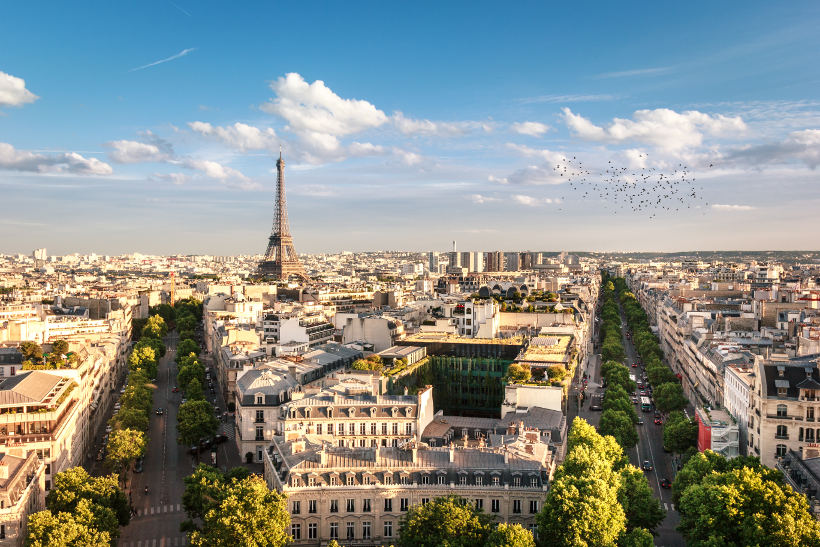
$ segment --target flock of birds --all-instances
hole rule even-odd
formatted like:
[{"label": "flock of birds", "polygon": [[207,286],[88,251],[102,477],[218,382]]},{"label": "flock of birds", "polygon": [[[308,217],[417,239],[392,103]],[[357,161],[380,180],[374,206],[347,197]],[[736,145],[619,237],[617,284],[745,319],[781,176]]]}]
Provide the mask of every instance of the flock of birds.
[{"label": "flock of birds", "polygon": [[[564,157],[552,167],[558,175],[568,181],[568,188],[585,200],[597,198],[604,202],[604,207],[616,214],[620,211],[631,211],[635,213],[649,213],[650,220],[665,210],[666,213],[709,206],[702,196],[703,187],[696,185],[696,179],[686,165],[679,163],[672,170],[666,170],[656,167],[619,167],[610,159],[605,170],[590,170],[574,156],[572,158]],[[638,159],[645,160],[648,156],[642,153]]]}]

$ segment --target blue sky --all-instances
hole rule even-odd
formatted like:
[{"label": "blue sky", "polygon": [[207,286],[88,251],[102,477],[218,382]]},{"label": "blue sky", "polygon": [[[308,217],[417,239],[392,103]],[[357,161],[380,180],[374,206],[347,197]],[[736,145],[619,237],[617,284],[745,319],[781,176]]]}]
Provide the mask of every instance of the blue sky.
[{"label": "blue sky", "polygon": [[[16,3],[4,7],[0,33],[0,252],[26,252],[45,245],[50,252],[261,253],[270,229],[275,157],[285,147],[290,225],[299,252],[380,249],[445,249],[454,238],[462,249],[637,250],[816,248],[820,200],[820,6],[815,2],[793,2],[786,11],[769,2],[690,2],[674,6],[602,2],[567,5],[476,3],[235,3],[179,1],[152,2]],[[609,164],[668,173],[681,163],[697,181],[698,195],[685,210],[633,211],[556,178],[552,165],[572,156],[583,162],[594,180]]]}]

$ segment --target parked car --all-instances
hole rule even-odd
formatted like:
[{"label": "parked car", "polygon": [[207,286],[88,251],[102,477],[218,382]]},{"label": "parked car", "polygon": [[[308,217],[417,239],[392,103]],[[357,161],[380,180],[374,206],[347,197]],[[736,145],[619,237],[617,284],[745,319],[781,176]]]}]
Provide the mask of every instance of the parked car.
[{"label": "parked car", "polygon": [[199,446],[200,450],[204,450],[211,447],[212,443],[212,439],[206,439],[204,438],[199,440]]},{"label": "parked car", "polygon": [[188,453],[192,455],[197,455],[199,452],[199,448],[197,445],[193,445],[189,448]]},{"label": "parked car", "polygon": [[644,425],[644,420],[642,418],[638,418],[637,425]]},{"label": "parked car", "polygon": [[650,460],[644,460],[642,467],[643,470],[648,472],[653,470],[653,468],[649,461]]},{"label": "parked car", "polygon": [[595,402],[591,404],[590,409],[592,411],[601,411],[602,409],[601,403]]},{"label": "parked car", "polygon": [[214,409],[215,415],[219,416],[221,413],[221,409],[218,407],[214,407]]},{"label": "parked car", "polygon": [[144,459],[142,458],[138,458],[135,463],[135,465],[134,469],[135,473],[142,473],[144,470]]},{"label": "parked car", "polygon": [[164,414],[164,409],[160,407],[155,410],[156,415],[161,416]]},{"label": "parked car", "polygon": [[633,362],[631,366],[634,368],[637,368],[638,366],[639,365],[635,362]]},{"label": "parked car", "polygon": [[174,393],[178,393],[179,392],[179,388],[176,386],[174,386],[171,391]]},{"label": "parked car", "polygon": [[655,418],[654,420],[654,424],[657,425],[662,425],[663,423],[661,419],[659,418]]},{"label": "parked car", "polygon": [[670,489],[672,484],[667,478],[663,478],[660,482],[660,486],[663,488],[668,489]]},{"label": "parked car", "polygon": [[219,444],[226,442],[228,439],[227,435],[221,434],[216,434],[213,438],[212,442],[214,445]]}]

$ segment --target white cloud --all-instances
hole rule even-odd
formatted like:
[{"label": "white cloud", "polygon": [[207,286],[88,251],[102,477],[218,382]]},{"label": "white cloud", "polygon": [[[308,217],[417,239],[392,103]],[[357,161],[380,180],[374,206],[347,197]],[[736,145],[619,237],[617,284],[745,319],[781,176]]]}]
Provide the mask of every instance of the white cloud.
[{"label": "white cloud", "polygon": [[517,170],[508,176],[507,179],[510,184],[521,185],[557,185],[567,182],[567,179],[550,166],[546,165],[540,166],[530,166]]},{"label": "white cloud", "polygon": [[509,183],[509,180],[505,177],[497,177],[493,175],[489,175],[491,176],[488,176],[488,181],[492,183],[503,184],[505,185]]},{"label": "white cloud", "polygon": [[13,76],[4,72],[0,71],[0,107],[5,106],[21,106],[25,104],[35,102],[39,97],[28,90],[25,86],[25,81],[21,78]]},{"label": "white cloud", "polygon": [[231,147],[242,151],[251,150],[274,150],[279,143],[275,131],[271,128],[262,129],[239,122],[229,126],[221,127],[205,122],[195,121],[187,124],[193,131],[206,136],[214,136]]},{"label": "white cloud", "polygon": [[128,140],[120,140],[106,143],[106,145],[112,149],[109,153],[109,157],[114,161],[119,163],[165,162],[169,157],[158,145]]},{"label": "white cloud", "polygon": [[533,207],[545,204],[561,203],[559,199],[547,198],[536,198],[531,196],[519,194],[512,195],[512,197],[516,203],[526,206]]},{"label": "white cloud", "polygon": [[264,111],[280,116],[288,122],[290,130],[298,134],[313,133],[336,136],[349,135],[382,125],[388,120],[387,115],[366,100],[344,99],[338,96],[319,79],[309,85],[298,73],[290,73],[271,83],[270,87],[276,93],[276,97],[261,107]]},{"label": "white cloud", "polygon": [[190,176],[184,173],[172,173],[164,174],[156,173],[151,177],[155,180],[160,181],[169,182],[175,185],[180,185],[184,184],[190,180]]},{"label": "white cloud", "polygon": [[185,56],[196,50],[196,48],[186,48],[175,54],[169,57],[156,61],[134,68],[130,69],[129,72],[139,71],[144,69],[168,62],[172,61]]},{"label": "white cloud", "polygon": [[420,135],[421,136],[440,136],[447,137],[463,135],[468,132],[479,128],[485,132],[492,132],[492,126],[488,124],[469,121],[461,122],[449,122],[433,121],[426,119],[415,119],[405,117],[401,111],[396,111],[391,118],[394,125],[402,134],[410,136]]},{"label": "white cloud", "polygon": [[380,155],[384,154],[386,150],[383,146],[377,145],[367,142],[352,142],[348,148],[348,152],[353,156],[367,156]]},{"label": "white cloud", "polygon": [[550,163],[555,163],[563,161],[566,159],[565,154],[547,149],[537,149],[524,145],[513,143],[507,143],[506,147],[511,150],[516,152],[522,156],[539,158]]},{"label": "white cloud", "polygon": [[223,165],[217,162],[209,160],[202,160],[191,158],[186,158],[179,162],[182,166],[190,169],[199,171],[209,177],[223,181],[229,180],[244,181],[250,180],[244,174],[232,168]]},{"label": "white cloud", "polygon": [[669,73],[672,69],[672,67],[655,67],[651,68],[635,69],[620,71],[603,73],[596,76],[596,78],[605,79],[637,76],[655,75]]},{"label": "white cloud", "polygon": [[543,95],[539,96],[522,98],[517,100],[518,103],[523,104],[550,103],[592,102],[607,101],[613,100],[618,97],[608,94],[566,94],[564,95]]},{"label": "white cloud", "polygon": [[572,112],[568,107],[562,109],[565,122],[575,135],[585,140],[613,142],[617,143],[634,141],[646,143],[666,152],[677,153],[701,146],[705,133],[714,136],[726,136],[744,131],[747,127],[741,118],[707,114],[697,111],[687,111],[680,113],[664,108],[652,110],[638,110],[633,115],[633,119],[614,118],[612,123],[606,128],[598,126],[582,116]]},{"label": "white cloud", "polygon": [[536,122],[531,122],[523,122],[513,123],[511,127],[512,131],[523,135],[527,135],[535,137],[538,137],[549,131],[550,127],[542,123]]},{"label": "white cloud", "polygon": [[792,132],[781,142],[750,146],[731,151],[725,156],[729,160],[736,160],[741,159],[755,164],[776,163],[783,163],[794,160],[801,161],[813,169],[820,165],[820,129],[807,129]]},{"label": "white cloud", "polygon": [[478,194],[474,194],[470,197],[473,203],[480,204],[495,202],[500,201],[500,198],[487,196],[487,195]]},{"label": "white cloud", "polygon": [[413,166],[418,164],[422,162],[423,160],[422,156],[416,153],[401,149],[397,148],[393,148],[393,153],[398,156],[402,163],[408,166]]},{"label": "white cloud", "polygon": [[87,158],[77,153],[72,152],[47,155],[15,149],[12,145],[5,143],[0,143],[0,169],[45,173],[67,173],[89,175],[107,175],[113,172],[111,166],[95,158]]},{"label": "white cloud", "polygon": [[756,207],[746,205],[728,204],[712,204],[711,208],[722,211],[748,211],[755,210]]}]

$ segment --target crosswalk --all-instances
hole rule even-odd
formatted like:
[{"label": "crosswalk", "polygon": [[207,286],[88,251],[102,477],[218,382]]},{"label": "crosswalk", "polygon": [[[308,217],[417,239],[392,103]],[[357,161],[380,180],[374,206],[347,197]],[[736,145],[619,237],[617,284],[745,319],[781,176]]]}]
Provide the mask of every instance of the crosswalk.
[{"label": "crosswalk", "polygon": [[676,510],[674,504],[670,504],[664,503],[664,510],[668,512],[670,507],[671,507],[671,510],[674,511]]},{"label": "crosswalk", "polygon": [[121,547],[180,547],[188,545],[186,535],[180,535],[182,536],[166,537],[142,540],[125,541],[121,541],[117,544]]},{"label": "crosswalk", "polygon": [[137,509],[136,514],[136,518],[148,516],[157,514],[181,512],[182,510],[181,504],[177,503],[178,504],[172,504],[151,506],[147,508],[141,508]]}]

